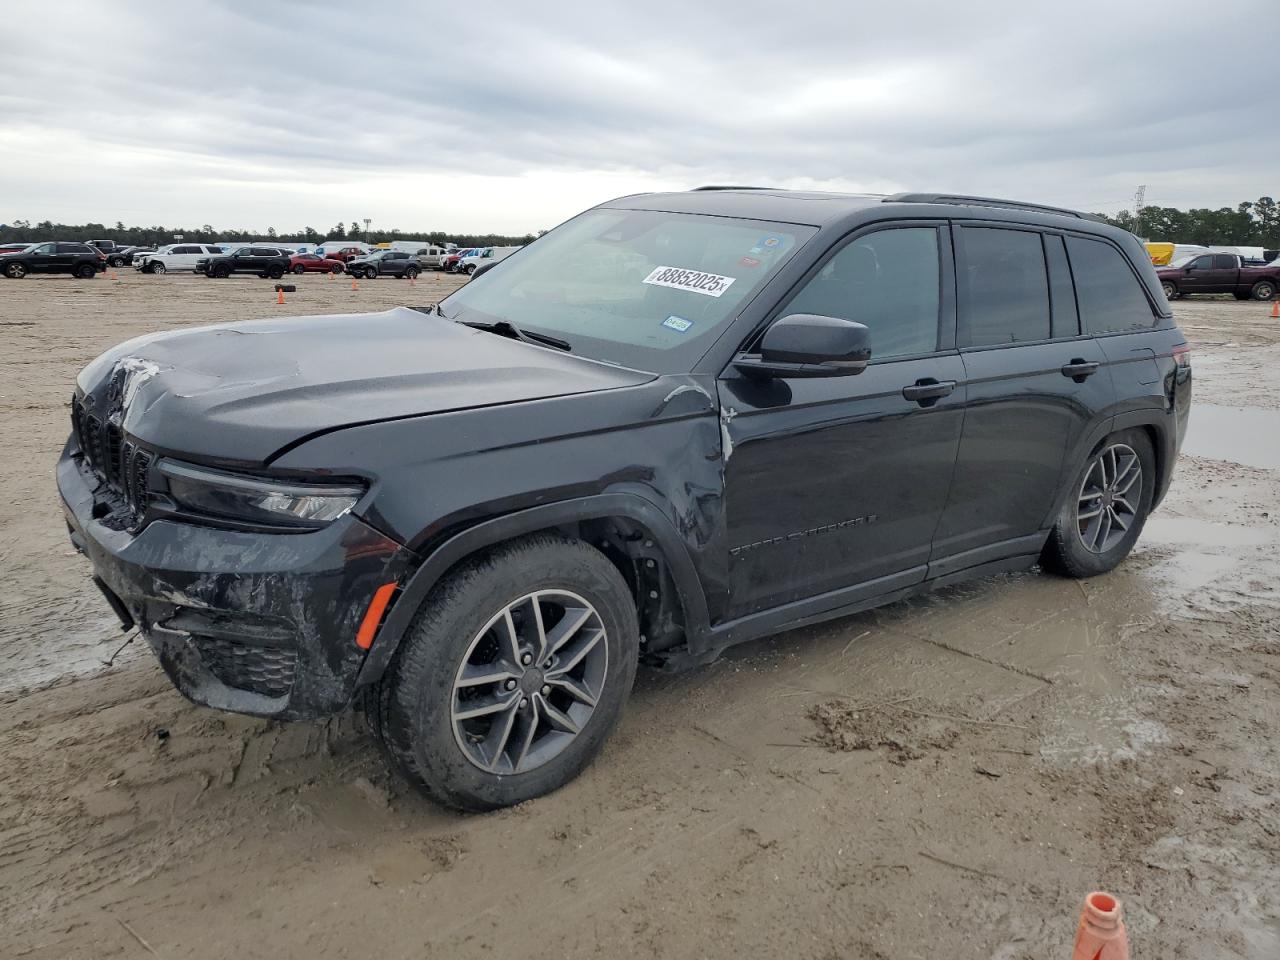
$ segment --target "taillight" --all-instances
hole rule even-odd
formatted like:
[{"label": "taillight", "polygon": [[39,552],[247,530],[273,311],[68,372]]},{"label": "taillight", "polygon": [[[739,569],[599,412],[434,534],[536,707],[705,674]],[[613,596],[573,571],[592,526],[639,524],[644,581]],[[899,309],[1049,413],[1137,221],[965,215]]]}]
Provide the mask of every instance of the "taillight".
[{"label": "taillight", "polygon": [[1187,344],[1181,344],[1172,348],[1172,355],[1179,369],[1191,369],[1191,347]]}]

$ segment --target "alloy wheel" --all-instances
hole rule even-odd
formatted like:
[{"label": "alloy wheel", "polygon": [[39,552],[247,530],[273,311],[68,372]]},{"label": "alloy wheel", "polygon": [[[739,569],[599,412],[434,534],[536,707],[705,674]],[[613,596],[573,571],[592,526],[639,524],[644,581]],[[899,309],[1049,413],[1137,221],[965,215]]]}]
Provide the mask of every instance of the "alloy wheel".
[{"label": "alloy wheel", "polygon": [[1129,445],[1116,443],[1104,448],[1093,461],[1086,473],[1078,495],[1077,528],[1082,544],[1092,553],[1101,554],[1115,547],[1126,535],[1137,518],[1137,509],[1142,489],[1142,466],[1138,455]]},{"label": "alloy wheel", "polygon": [[491,774],[523,773],[546,764],[566,750],[590,721],[603,690],[608,668],[608,647],[603,621],[593,605],[581,596],[563,590],[542,590],[520,597],[495,614],[473,638],[455,677],[451,699],[451,718],[456,744],[473,765]]}]

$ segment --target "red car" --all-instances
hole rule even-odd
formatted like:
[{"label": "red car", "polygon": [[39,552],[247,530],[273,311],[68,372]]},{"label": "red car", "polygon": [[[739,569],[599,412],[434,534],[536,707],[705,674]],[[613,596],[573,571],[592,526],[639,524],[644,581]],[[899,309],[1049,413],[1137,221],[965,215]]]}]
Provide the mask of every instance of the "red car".
[{"label": "red car", "polygon": [[315,254],[304,253],[291,256],[289,260],[289,270],[295,274],[302,274],[308,272],[343,273],[345,268],[343,262],[335,258],[323,258]]}]

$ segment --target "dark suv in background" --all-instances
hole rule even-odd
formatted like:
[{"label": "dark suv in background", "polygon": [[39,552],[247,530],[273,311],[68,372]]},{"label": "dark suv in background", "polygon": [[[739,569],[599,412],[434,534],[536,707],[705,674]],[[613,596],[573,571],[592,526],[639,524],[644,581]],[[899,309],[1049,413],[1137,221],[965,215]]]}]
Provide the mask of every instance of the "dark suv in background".
[{"label": "dark suv in background", "polygon": [[30,274],[68,274],[78,278],[89,279],[106,270],[108,257],[97,248],[81,242],[50,241],[30,245],[18,251],[0,254],[0,276],[10,279],[20,279]]},{"label": "dark suv in background", "polygon": [[225,278],[237,273],[250,273],[264,278],[279,279],[290,269],[291,251],[267,247],[244,247],[233,250],[229,255],[197,259],[195,271],[212,278]]},{"label": "dark suv in background", "polygon": [[617,199],[581,214],[475,278],[432,309],[226,324],[138,339],[100,356],[77,377],[71,433],[56,472],[73,543],[91,559],[97,583],[126,626],[138,623],[177,688],[199,704],[281,718],[320,718],[358,701],[395,765],[433,798],[469,810],[512,804],[561,786],[590,762],[620,714],[640,660],[676,667],[707,662],[731,644],[900,599],[960,580],[1037,565],[1072,578],[1103,574],[1125,559],[1169,485],[1191,405],[1191,359],[1142,244],[1132,235],[1075,212],[997,200],[921,193],[887,197],[711,188]]},{"label": "dark suv in background", "polygon": [[416,256],[407,252],[391,250],[382,250],[368,256],[349,260],[346,265],[346,271],[356,277],[363,277],[367,279],[373,279],[381,275],[408,278],[416,278],[421,272],[421,266]]}]

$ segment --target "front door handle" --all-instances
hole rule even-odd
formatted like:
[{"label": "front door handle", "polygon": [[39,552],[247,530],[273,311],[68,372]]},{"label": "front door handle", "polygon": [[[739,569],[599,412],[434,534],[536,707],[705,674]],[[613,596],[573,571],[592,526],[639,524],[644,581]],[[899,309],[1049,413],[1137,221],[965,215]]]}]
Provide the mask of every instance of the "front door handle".
[{"label": "front door handle", "polygon": [[1081,383],[1098,371],[1100,364],[1094,361],[1086,361],[1081,358],[1073,358],[1071,362],[1061,368],[1062,375],[1071,378],[1077,383]]},{"label": "front door handle", "polygon": [[954,390],[957,384],[956,380],[939,381],[934,378],[921,378],[915,384],[904,386],[901,393],[905,400],[918,402],[922,407],[932,406],[940,398],[950,395]]}]

